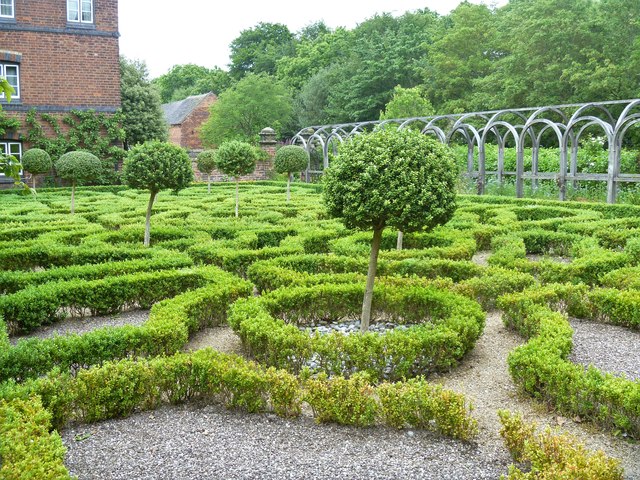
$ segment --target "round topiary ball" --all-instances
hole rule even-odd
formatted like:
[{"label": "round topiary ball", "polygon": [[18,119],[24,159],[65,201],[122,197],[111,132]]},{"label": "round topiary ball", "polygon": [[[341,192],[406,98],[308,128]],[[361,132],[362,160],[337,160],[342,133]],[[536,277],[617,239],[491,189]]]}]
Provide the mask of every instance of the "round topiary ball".
[{"label": "round topiary ball", "polygon": [[152,192],[158,192],[163,189],[171,189],[178,191],[188,186],[193,179],[193,172],[190,159],[186,151],[180,147],[166,142],[151,141],[134,147],[129,151],[123,166],[123,175],[124,181],[129,187],[148,190]]},{"label": "round topiary ball", "polygon": [[220,145],[215,155],[216,161],[216,167],[223,173],[232,177],[239,177],[245,175],[251,174],[255,169],[257,157],[254,147],[247,143],[235,140],[226,142]]},{"label": "round topiary ball", "polygon": [[37,148],[33,148],[26,151],[21,158],[21,162],[23,169],[33,174],[41,174],[49,172],[52,168],[53,164],[50,155],[44,150]]},{"label": "round topiary ball", "polygon": [[274,168],[276,172],[288,174],[300,172],[307,168],[309,159],[309,154],[303,147],[296,145],[287,145],[277,150],[274,160]]},{"label": "round topiary ball", "polygon": [[215,150],[204,150],[197,155],[197,164],[198,170],[202,173],[206,174],[210,174],[216,167]]},{"label": "round topiary ball", "polygon": [[62,155],[55,163],[55,168],[57,175],[64,179],[69,180],[74,184],[92,181],[99,177],[102,169],[102,165],[98,157],[89,152],[83,151],[73,151]]}]

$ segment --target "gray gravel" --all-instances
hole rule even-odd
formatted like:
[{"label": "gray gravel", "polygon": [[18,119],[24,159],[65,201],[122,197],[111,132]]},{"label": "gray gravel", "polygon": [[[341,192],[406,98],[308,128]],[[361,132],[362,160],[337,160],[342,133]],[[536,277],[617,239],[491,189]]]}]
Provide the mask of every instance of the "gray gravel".
[{"label": "gray gravel", "polygon": [[133,310],[117,314],[105,316],[86,317],[78,318],[68,318],[51,325],[42,327],[26,335],[16,336],[11,336],[9,341],[13,344],[20,340],[30,338],[38,338],[42,339],[52,337],[55,335],[78,334],[83,334],[104,327],[120,327],[126,325],[141,325],[149,318],[149,310]]},{"label": "gray gravel", "polygon": [[600,370],[617,375],[626,375],[629,379],[640,381],[640,332],[626,328],[597,322],[572,318],[570,322],[574,330],[573,341],[574,345],[570,358],[572,362],[585,365],[592,364]]},{"label": "gray gravel", "polygon": [[508,457],[505,452],[499,455],[475,445],[449,440],[423,431],[401,431],[384,428],[362,429],[332,425],[315,425],[312,419],[285,420],[272,415],[253,415],[225,410],[221,407],[186,405],[137,414],[129,418],[70,428],[63,432],[63,439],[68,448],[66,463],[72,474],[78,475],[80,479],[238,479],[454,479],[495,479],[507,471]]}]

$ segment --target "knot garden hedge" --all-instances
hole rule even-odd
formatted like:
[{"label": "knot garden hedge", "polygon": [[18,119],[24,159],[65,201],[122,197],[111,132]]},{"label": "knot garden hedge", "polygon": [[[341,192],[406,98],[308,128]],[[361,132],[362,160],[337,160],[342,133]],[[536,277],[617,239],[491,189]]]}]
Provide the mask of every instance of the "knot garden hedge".
[{"label": "knot garden hedge", "polygon": [[[294,185],[294,201],[284,202],[285,184],[240,184],[240,218],[230,216],[233,186],[189,187],[178,195],[160,194],[154,206],[151,248],[142,247],[147,193],[118,187],[82,189],[73,217],[68,214],[68,190],[42,191],[32,199],[4,193],[0,216],[5,227],[0,234],[0,381],[0,434],[13,440],[0,446],[3,472],[46,471],[44,478],[66,478],[61,440],[53,428],[62,428],[70,420],[91,422],[199,398],[252,412],[269,410],[283,416],[298,416],[307,403],[318,421],[365,426],[380,423],[396,427],[428,428],[461,440],[473,438],[478,425],[464,396],[426,382],[430,373],[453,369],[482,334],[486,309],[501,308],[506,325],[522,334],[528,341],[509,355],[509,370],[517,386],[561,411],[587,419],[613,431],[640,439],[640,382],[571,363],[572,332],[567,315],[640,329],[640,207],[630,206],[461,196],[453,220],[428,232],[406,233],[403,250],[396,250],[396,232],[383,232],[371,322],[390,322],[404,327],[380,333],[308,333],[306,327],[358,317],[367,269],[369,233],[352,233],[323,211],[317,185]],[[143,325],[101,328],[84,334],[15,340],[15,334],[26,334],[66,316],[109,314],[127,309],[151,307],[149,318]],[[183,353],[190,336],[204,327],[228,323],[239,334],[253,360],[209,350]],[[490,252],[487,266],[470,261],[478,251]]]}]

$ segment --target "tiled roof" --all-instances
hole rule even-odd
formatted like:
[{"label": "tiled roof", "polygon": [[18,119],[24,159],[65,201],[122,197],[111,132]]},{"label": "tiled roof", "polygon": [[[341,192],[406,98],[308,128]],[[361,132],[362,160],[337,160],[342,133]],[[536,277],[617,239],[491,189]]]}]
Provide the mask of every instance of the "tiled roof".
[{"label": "tiled roof", "polygon": [[170,125],[180,125],[206,97],[213,94],[209,93],[200,95],[192,96],[182,100],[162,105],[166,121]]}]

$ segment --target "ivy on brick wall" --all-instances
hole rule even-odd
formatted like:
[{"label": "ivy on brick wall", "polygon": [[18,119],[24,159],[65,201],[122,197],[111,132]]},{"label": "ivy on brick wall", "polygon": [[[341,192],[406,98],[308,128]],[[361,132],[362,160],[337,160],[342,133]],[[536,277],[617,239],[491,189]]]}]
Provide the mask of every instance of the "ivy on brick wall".
[{"label": "ivy on brick wall", "polygon": [[20,127],[20,123],[17,119],[8,117],[4,112],[0,112],[0,137],[4,136],[8,130],[14,130]]},{"label": "ivy on brick wall", "polygon": [[[101,160],[103,167],[101,175],[94,183],[99,184],[110,184],[119,183],[119,177],[116,168],[125,156],[125,152],[121,146],[124,139],[125,133],[121,126],[122,121],[121,114],[108,115],[90,110],[86,111],[74,110],[62,117],[30,110],[25,117],[26,133],[25,139],[32,148],[40,148],[48,152],[54,162],[63,154],[71,151],[80,150],[88,151],[95,155]],[[53,135],[47,134],[47,130],[52,131]]]}]

